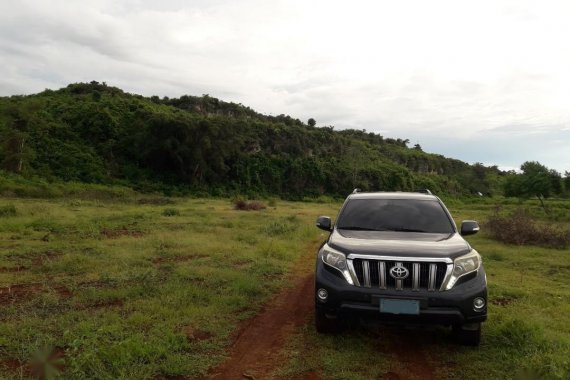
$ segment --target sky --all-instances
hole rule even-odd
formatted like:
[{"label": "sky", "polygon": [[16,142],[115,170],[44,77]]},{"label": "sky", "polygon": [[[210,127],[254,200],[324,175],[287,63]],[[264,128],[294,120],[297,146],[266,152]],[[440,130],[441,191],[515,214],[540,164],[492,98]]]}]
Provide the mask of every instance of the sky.
[{"label": "sky", "polygon": [[173,97],[208,94],[223,100],[244,104],[263,114],[287,114],[304,121],[314,117],[318,126],[363,129],[393,138],[409,139],[412,145],[419,143],[425,151],[514,170],[526,161],[538,161],[562,173],[570,170],[570,1],[458,1],[419,0],[377,1],[165,0],[81,0],[7,0],[0,3],[0,96],[32,93],[63,87],[70,83],[97,80],[133,93]]}]

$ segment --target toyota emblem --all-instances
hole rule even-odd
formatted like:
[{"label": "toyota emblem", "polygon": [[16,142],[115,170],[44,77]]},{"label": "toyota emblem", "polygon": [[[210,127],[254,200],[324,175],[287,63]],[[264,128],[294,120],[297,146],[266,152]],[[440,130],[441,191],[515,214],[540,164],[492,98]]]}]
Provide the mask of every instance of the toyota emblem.
[{"label": "toyota emblem", "polygon": [[392,277],[397,280],[402,280],[408,277],[409,273],[408,269],[402,266],[395,266],[391,268],[389,274],[390,272],[391,277]]}]

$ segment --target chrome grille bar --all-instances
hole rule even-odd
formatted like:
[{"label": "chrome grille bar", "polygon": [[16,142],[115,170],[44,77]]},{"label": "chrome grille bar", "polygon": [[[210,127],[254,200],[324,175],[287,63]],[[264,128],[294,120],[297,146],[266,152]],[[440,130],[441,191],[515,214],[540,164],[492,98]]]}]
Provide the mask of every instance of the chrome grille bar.
[{"label": "chrome grille bar", "polygon": [[420,279],[420,264],[418,263],[414,263],[413,266],[413,285],[412,290],[417,291],[419,291]]},{"label": "chrome grille bar", "polygon": [[[396,290],[403,290],[403,280],[399,279],[396,279]],[[403,266],[402,262],[398,262],[394,265],[397,267],[401,267]]]},{"label": "chrome grille bar", "polygon": [[353,259],[348,258],[347,263],[349,270],[350,275],[354,282],[355,286],[361,286],[360,282],[356,273],[353,260]]},{"label": "chrome grille bar", "polygon": [[378,264],[379,274],[379,285],[380,289],[386,289],[386,266],[384,261],[380,261]]},{"label": "chrome grille bar", "polygon": [[368,260],[364,260],[362,261],[362,265],[364,280],[364,286],[369,288],[371,287],[370,278],[370,273],[369,262]]},{"label": "chrome grille bar", "polygon": [[429,276],[428,287],[428,291],[435,291],[435,290],[436,277],[437,265],[432,263],[432,264],[429,265]]}]

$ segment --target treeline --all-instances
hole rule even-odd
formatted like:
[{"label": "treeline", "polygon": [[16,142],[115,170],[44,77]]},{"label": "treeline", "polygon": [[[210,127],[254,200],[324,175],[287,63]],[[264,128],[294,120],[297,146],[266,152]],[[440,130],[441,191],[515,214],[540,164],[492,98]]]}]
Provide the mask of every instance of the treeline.
[{"label": "treeline", "polygon": [[366,190],[414,190],[428,188],[435,192],[458,195],[475,194],[502,194],[507,174],[496,167],[486,167],[480,164],[470,165],[461,161],[423,152],[420,146],[408,147],[409,140],[385,138],[377,134],[356,130],[335,131],[333,126],[317,128],[313,119],[306,123],[286,115],[272,116],[262,115],[243,105],[225,102],[206,95],[200,97],[184,96],[174,99],[132,95],[104,83],[92,82],[70,85],[57,91],[47,90],[36,95],[0,97],[0,168],[5,171],[57,180],[122,184],[144,191],[164,191],[168,193],[205,192],[215,195],[242,194],[255,195],[272,194],[290,198],[321,195],[344,196],[356,186]]}]

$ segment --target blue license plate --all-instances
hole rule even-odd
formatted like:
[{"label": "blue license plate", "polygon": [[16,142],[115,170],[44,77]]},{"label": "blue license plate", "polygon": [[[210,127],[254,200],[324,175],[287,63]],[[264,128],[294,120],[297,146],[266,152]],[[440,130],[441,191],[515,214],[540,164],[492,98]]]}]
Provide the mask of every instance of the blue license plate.
[{"label": "blue license plate", "polygon": [[380,299],[380,312],[385,313],[396,314],[419,315],[419,301],[417,300],[386,299]]}]

